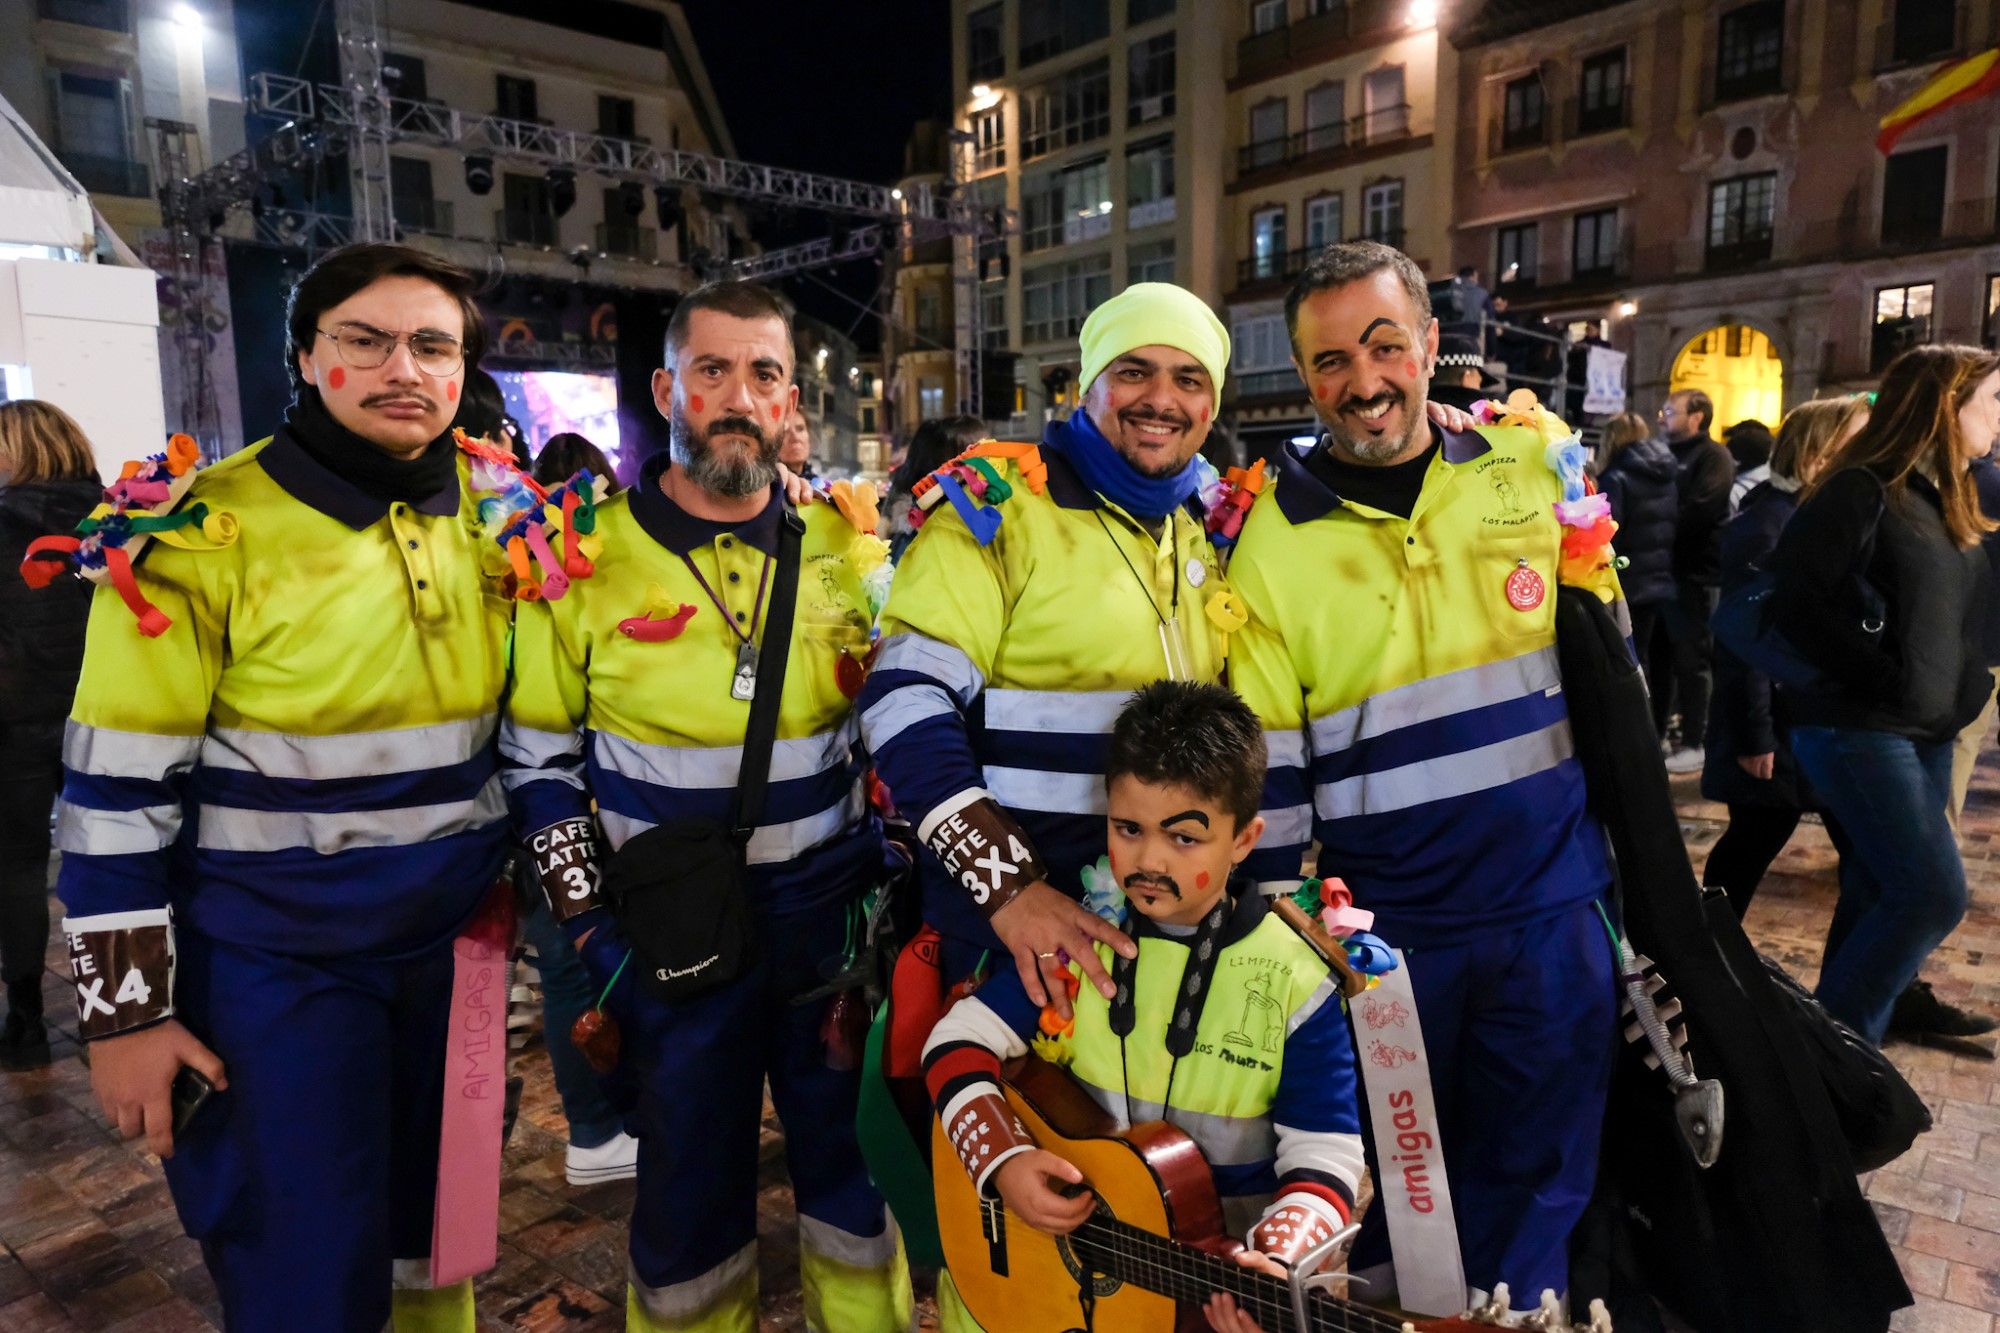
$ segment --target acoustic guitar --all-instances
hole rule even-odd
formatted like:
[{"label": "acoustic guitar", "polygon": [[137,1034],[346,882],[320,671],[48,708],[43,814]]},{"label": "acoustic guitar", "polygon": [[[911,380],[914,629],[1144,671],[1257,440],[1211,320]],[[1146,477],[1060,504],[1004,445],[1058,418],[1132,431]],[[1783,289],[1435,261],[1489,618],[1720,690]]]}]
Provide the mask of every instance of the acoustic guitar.
[{"label": "acoustic guitar", "polygon": [[1078,1166],[1098,1202],[1092,1216],[1066,1236],[1053,1238],[1031,1228],[997,1201],[980,1198],[933,1115],[934,1188],[941,1242],[953,1282],[971,1315],[990,1333],[1192,1333],[1209,1328],[1200,1308],[1214,1292],[1227,1292],[1270,1333],[1451,1333],[1504,1323],[1559,1332],[1567,1327],[1542,1315],[1497,1320],[1484,1313],[1442,1318],[1404,1317],[1315,1290],[1309,1293],[1305,1326],[1295,1318],[1292,1292],[1285,1280],[1244,1267],[1232,1257],[1242,1244],[1226,1235],[1210,1170],[1198,1147],[1183,1132],[1157,1120],[1121,1131],[1068,1075],[1034,1057],[1010,1064],[1001,1091],[1039,1145]]}]

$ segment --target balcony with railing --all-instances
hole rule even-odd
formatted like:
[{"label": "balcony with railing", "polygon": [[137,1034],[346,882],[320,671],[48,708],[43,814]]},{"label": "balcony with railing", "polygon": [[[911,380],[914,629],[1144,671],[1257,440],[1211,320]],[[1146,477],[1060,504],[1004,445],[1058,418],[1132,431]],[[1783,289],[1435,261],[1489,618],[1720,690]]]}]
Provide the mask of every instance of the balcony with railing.
[{"label": "balcony with railing", "polygon": [[1564,137],[1572,139],[1629,128],[1633,122],[1633,88],[1628,81],[1613,99],[1603,99],[1586,106],[1580,96],[1573,95],[1563,101],[1561,123]]},{"label": "balcony with railing", "polygon": [[[1287,283],[1298,276],[1325,247],[1321,246],[1302,246],[1280,252],[1252,256],[1238,261],[1236,295],[1242,295],[1248,289],[1269,287]],[[1402,247],[1405,235],[1402,228],[1378,229],[1373,232],[1364,232],[1352,239],[1376,240],[1397,249]]]},{"label": "balcony with railing", "polygon": [[1305,399],[1306,389],[1295,368],[1288,365],[1283,368],[1239,373],[1230,378],[1239,401],[1265,399]]},{"label": "balcony with railing", "polygon": [[1488,155],[1495,156],[1547,146],[1551,141],[1549,117],[1545,114],[1530,122],[1508,125],[1501,119],[1496,119],[1489,125],[1488,140]]},{"label": "balcony with railing", "polygon": [[121,197],[144,198],[152,195],[151,175],[148,164],[119,157],[63,151],[58,151],[58,157],[87,192]]},{"label": "balcony with railing", "polygon": [[1245,36],[1238,43],[1236,70],[1230,86],[1235,87],[1325,59],[1353,40],[1399,28],[1406,16],[1407,5],[1398,0],[1335,0],[1320,12],[1268,31]]},{"label": "balcony with railing", "polygon": [[1244,145],[1239,148],[1238,177],[1232,188],[1258,183],[1297,171],[1318,170],[1371,150],[1391,147],[1413,138],[1410,105],[1400,104],[1328,124],[1310,127],[1286,135]]},{"label": "balcony with railing", "polygon": [[403,233],[447,236],[455,235],[453,205],[452,201],[398,195],[393,200],[393,213],[398,227]]},{"label": "balcony with railing", "polygon": [[596,249],[600,255],[649,261],[657,258],[657,230],[652,227],[631,223],[599,223],[595,230]]},{"label": "balcony with railing", "polygon": [[1712,56],[1702,70],[1702,87],[1704,94],[1704,109],[1711,109],[1725,104],[1789,92],[1789,80],[1782,60],[1776,64],[1759,65],[1732,71],[1721,68]]},{"label": "balcony with railing", "polygon": [[502,208],[494,213],[494,233],[500,243],[552,247],[557,243],[558,230],[556,218],[546,211]]},{"label": "balcony with railing", "polygon": [[1965,49],[1967,33],[1967,6],[1964,0],[1924,0],[1913,6],[1906,0],[1896,18],[1881,23],[1875,30],[1875,69],[1878,73],[1934,61],[1961,54]]},{"label": "balcony with railing", "polygon": [[43,19],[112,32],[132,33],[131,7],[127,0],[38,0],[37,13]]}]

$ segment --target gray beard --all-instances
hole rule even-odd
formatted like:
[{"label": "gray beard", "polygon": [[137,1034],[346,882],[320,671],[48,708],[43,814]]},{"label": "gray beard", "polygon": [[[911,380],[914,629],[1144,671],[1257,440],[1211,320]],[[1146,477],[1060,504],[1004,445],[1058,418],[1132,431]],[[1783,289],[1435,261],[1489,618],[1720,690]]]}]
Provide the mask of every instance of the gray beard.
[{"label": "gray beard", "polygon": [[676,409],[670,420],[670,446],[674,464],[698,487],[713,494],[740,499],[768,490],[776,478],[776,445],[760,431],[755,432],[759,447],[755,457],[731,460],[722,458],[714,449],[707,433],[697,434],[683,415]]},{"label": "gray beard", "polygon": [[1343,451],[1364,464],[1380,466],[1396,462],[1410,446],[1418,431],[1427,429],[1428,418],[1420,401],[1412,412],[1407,397],[1403,404],[1407,425],[1398,435],[1377,437],[1362,433],[1351,437],[1336,423],[1343,418],[1336,416],[1335,421],[1326,423],[1329,436]]}]

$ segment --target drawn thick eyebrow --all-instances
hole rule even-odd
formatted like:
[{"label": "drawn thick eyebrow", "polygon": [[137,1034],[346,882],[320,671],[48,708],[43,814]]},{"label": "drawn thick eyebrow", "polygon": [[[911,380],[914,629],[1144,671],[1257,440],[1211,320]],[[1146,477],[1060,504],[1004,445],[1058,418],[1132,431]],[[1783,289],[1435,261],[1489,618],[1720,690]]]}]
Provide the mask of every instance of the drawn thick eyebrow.
[{"label": "drawn thick eyebrow", "polygon": [[1400,331],[1400,326],[1394,321],[1385,317],[1376,317],[1365,329],[1359,340],[1359,344],[1366,345],[1378,327],[1386,325],[1394,331]]},{"label": "drawn thick eyebrow", "polygon": [[1210,822],[1206,814],[1198,810],[1190,809],[1171,816],[1161,821],[1160,828],[1166,829],[1177,823],[1188,820],[1196,821],[1205,829],[1210,827]]}]

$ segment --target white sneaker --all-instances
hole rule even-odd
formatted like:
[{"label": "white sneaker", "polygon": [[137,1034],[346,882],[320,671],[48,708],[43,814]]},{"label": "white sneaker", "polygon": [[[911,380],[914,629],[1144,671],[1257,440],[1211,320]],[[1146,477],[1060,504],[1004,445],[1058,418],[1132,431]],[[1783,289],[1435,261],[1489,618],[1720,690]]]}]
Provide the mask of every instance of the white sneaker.
[{"label": "white sneaker", "polygon": [[1685,747],[1674,751],[1665,758],[1665,766],[1668,772],[1674,774],[1687,774],[1700,771],[1704,764],[1704,752],[1699,749]]},{"label": "white sneaker", "polygon": [[616,1180],[632,1178],[636,1175],[637,1140],[628,1134],[620,1132],[605,1143],[593,1148],[580,1148],[572,1144],[566,1150],[566,1177],[569,1184],[576,1186],[593,1185]]}]

